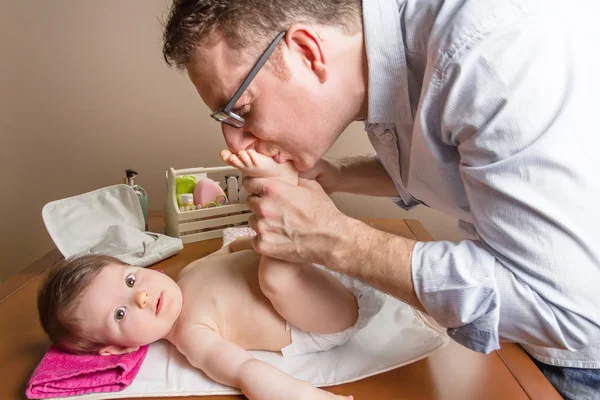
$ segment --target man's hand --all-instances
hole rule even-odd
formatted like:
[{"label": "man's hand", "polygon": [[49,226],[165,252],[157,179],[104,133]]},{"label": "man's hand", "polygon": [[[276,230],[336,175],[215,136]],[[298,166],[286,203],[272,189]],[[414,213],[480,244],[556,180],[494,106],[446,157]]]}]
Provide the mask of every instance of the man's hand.
[{"label": "man's hand", "polygon": [[249,220],[249,224],[257,233],[253,243],[255,250],[262,254],[275,258],[293,262],[310,262],[324,264],[344,231],[343,226],[349,218],[339,211],[320,185],[316,182],[300,179],[298,186],[289,184],[274,178],[245,178],[244,183],[244,188],[253,195],[247,197],[246,203],[249,209],[254,213]]}]

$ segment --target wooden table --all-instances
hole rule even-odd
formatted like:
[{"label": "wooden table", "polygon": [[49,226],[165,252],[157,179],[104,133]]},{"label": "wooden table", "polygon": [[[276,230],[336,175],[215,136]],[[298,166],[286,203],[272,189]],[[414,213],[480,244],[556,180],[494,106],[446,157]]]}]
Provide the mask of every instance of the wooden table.
[{"label": "wooden table", "polygon": [[[497,400],[540,399],[549,400],[562,398],[519,346],[506,343],[499,351],[486,355],[473,352],[451,341],[449,345],[437,351],[425,359],[360,381],[328,388],[332,392],[340,394],[352,394],[356,400],[441,399],[476,399]],[[39,324],[36,307],[36,291],[40,281],[40,273],[62,257],[57,250],[53,250],[31,265],[18,275],[0,285],[0,400],[25,399],[24,390],[31,373],[50,345]],[[178,254],[154,266],[163,270],[173,278],[189,262],[212,252],[220,247],[220,239],[189,244]],[[424,241],[432,239],[419,222],[413,220],[367,219],[367,223],[379,229]],[[210,400],[241,399],[235,396],[214,396]],[[161,220],[154,218],[153,231],[160,231]],[[186,399],[210,399],[204,397]]]}]

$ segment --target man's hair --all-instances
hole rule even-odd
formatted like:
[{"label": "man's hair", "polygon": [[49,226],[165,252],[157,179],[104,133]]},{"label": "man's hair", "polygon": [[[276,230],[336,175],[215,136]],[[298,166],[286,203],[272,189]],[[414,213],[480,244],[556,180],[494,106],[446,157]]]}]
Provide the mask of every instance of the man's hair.
[{"label": "man's hair", "polygon": [[123,262],[113,257],[101,255],[85,255],[60,261],[48,270],[38,291],[38,311],[41,324],[44,330],[55,346],[77,353],[97,352],[106,343],[101,343],[89,337],[83,332],[80,321],[76,316],[76,310],[80,303],[81,296],[91,283],[94,278],[109,264],[117,264],[124,265]]},{"label": "man's hair", "polygon": [[244,48],[255,50],[266,46],[278,33],[287,29],[294,23],[303,23],[337,27],[347,34],[354,34],[362,29],[362,9],[360,0],[174,0],[165,27],[163,37],[164,41],[163,52],[164,59],[170,66],[174,65],[181,69],[190,61],[199,46],[212,45],[217,38],[223,38],[230,47],[237,50]]}]

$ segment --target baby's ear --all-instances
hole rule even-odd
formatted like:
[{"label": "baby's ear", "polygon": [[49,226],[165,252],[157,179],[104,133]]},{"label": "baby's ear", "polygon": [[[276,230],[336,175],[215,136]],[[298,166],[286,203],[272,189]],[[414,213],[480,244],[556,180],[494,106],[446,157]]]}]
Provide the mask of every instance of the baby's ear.
[{"label": "baby's ear", "polygon": [[98,351],[98,354],[103,356],[110,355],[124,354],[133,352],[137,351],[141,347],[131,347],[125,348],[117,346],[111,346],[113,345],[109,346],[106,346],[102,348]]}]

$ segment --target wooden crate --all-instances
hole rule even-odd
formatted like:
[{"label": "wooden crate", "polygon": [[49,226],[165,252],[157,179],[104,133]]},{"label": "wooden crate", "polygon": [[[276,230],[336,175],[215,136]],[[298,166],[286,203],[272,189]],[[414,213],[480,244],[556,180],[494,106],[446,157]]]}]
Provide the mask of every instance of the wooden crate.
[{"label": "wooden crate", "polygon": [[186,175],[195,175],[197,180],[204,178],[210,178],[219,182],[222,188],[226,185],[214,176],[222,176],[226,173],[240,175],[240,184],[243,177],[240,171],[230,166],[223,167],[179,169],[170,168],[166,173],[167,189],[167,198],[165,204],[165,233],[170,236],[182,238],[183,244],[221,237],[224,228],[232,226],[246,226],[250,213],[245,204],[229,204],[224,206],[186,211],[180,211],[176,197],[176,177]]}]

